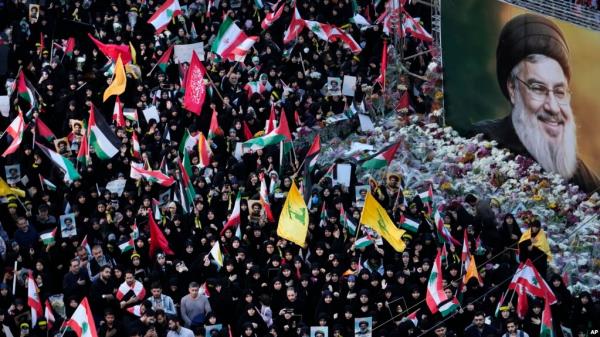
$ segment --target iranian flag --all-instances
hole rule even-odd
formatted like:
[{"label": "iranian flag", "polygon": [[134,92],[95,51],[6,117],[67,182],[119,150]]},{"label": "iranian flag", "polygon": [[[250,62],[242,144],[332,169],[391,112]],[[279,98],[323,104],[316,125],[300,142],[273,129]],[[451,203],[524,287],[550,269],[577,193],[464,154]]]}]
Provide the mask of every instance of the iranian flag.
[{"label": "iranian flag", "polygon": [[550,302],[552,306],[557,300],[555,295],[546,282],[541,276],[530,260],[525,261],[520,264],[509,285],[508,289],[516,290],[518,285],[523,286],[525,291],[533,296],[545,298],[545,300]]},{"label": "iranian flag", "polygon": [[283,4],[279,6],[279,7],[276,11],[268,13],[261,23],[261,27],[263,30],[267,30],[272,24],[280,18],[283,12],[285,5],[286,4]]},{"label": "iranian flag", "polygon": [[70,328],[75,332],[78,337],[98,337],[95,324],[94,318],[89,305],[87,297],[84,297],[70,319],[66,322],[66,326]]},{"label": "iranian flag", "polygon": [[194,51],[192,54],[191,62],[185,77],[185,93],[183,103],[184,108],[192,112],[199,116],[206,96],[206,89],[204,81],[204,75],[206,74],[206,70],[202,64]]},{"label": "iranian flag", "polygon": [[259,174],[260,185],[259,194],[260,198],[260,202],[262,205],[265,211],[268,221],[273,222],[274,222],[273,212],[272,212],[268,195],[267,185],[266,184],[264,176],[264,171]]},{"label": "iranian flag", "polygon": [[8,147],[2,154],[1,156],[4,157],[13,153],[19,148],[21,142],[22,142],[25,125],[23,115],[19,108],[18,116],[10,123],[5,132],[6,134],[10,135],[12,139],[11,143]]},{"label": "iranian flag", "polygon": [[97,156],[102,160],[107,160],[115,156],[119,152],[118,147],[120,143],[119,139],[115,135],[101,113],[96,113],[93,104],[90,108],[90,114],[88,124],[89,145],[93,147]]},{"label": "iranian flag", "polygon": [[366,161],[362,164],[362,169],[378,169],[383,168],[389,165],[393,159],[400,145],[399,141],[398,143],[393,144],[388,147],[379,153],[373,158]]},{"label": "iranian flag", "polygon": [[64,180],[67,182],[71,182],[75,180],[81,179],[81,177],[77,171],[73,163],[66,158],[54,151],[49,149],[36,141],[36,144],[40,149],[64,174]]},{"label": "iranian flag", "polygon": [[459,308],[459,304],[456,298],[448,298],[445,293],[443,287],[441,257],[441,251],[438,250],[437,256],[436,256],[427,285],[426,302],[432,314],[440,312],[444,318]]},{"label": "iranian flag", "polygon": [[35,123],[36,133],[40,135],[43,138],[50,142],[51,141],[56,138],[56,137],[49,127],[43,122],[39,116],[35,119]]},{"label": "iranian flag", "polygon": [[48,327],[48,329],[52,329],[53,325],[53,324],[56,320],[53,313],[52,307],[48,299],[45,302],[45,306],[44,315],[47,321]]},{"label": "iranian flag", "polygon": [[417,233],[419,229],[420,225],[420,223],[407,218],[403,215],[402,215],[400,220],[402,229],[405,229],[413,233]]},{"label": "iranian flag", "polygon": [[116,99],[113,111],[112,119],[116,124],[117,127],[121,127],[125,126],[125,119],[123,113],[123,106],[121,103],[119,96],[117,96]]},{"label": "iranian flag", "polygon": [[238,191],[232,212],[220,233],[222,235],[229,228],[237,227],[240,226],[241,222],[240,208],[241,198],[241,193],[239,192]]},{"label": "iranian flag", "polygon": [[542,313],[540,332],[540,337],[554,337],[555,335],[553,330],[553,326],[551,310],[550,305],[548,300],[546,300],[545,303],[544,307],[544,311]]},{"label": "iranian flag", "polygon": [[172,185],[176,180],[172,177],[168,176],[161,172],[157,170],[148,170],[144,168],[143,164],[139,163],[131,162],[131,166],[130,177],[137,180],[142,179],[142,178],[148,181],[160,184],[161,186],[168,187]]},{"label": "iranian flag", "polygon": [[28,295],[28,299],[27,303],[31,310],[31,316],[32,326],[35,326],[39,318],[43,316],[43,308],[42,303],[39,296],[39,291],[36,283],[34,279],[32,271],[28,273],[27,285]]},{"label": "iranian flag", "polygon": [[295,5],[294,6],[294,14],[292,17],[290,24],[284,33],[283,40],[284,44],[288,44],[297,38],[304,28],[306,24],[304,20],[301,18],[300,14]]},{"label": "iranian flag", "polygon": [[40,234],[40,238],[42,241],[44,245],[48,245],[54,243],[55,241],[57,230],[57,228],[56,228],[52,230],[51,231]]},{"label": "iranian flag", "polygon": [[211,118],[210,127],[209,125],[208,139],[212,139],[218,136],[223,136],[223,131],[220,127],[218,121],[218,114],[215,108],[213,111]]},{"label": "iranian flag", "polygon": [[134,249],[134,242],[133,238],[130,239],[118,245],[118,246],[122,253],[124,253],[126,252]]},{"label": "iranian flag", "polygon": [[190,134],[189,130],[187,129],[186,129],[183,136],[181,142],[180,140],[180,145],[179,150],[181,153],[190,152],[195,148],[198,142],[200,135],[199,133],[195,133],[194,135]]},{"label": "iranian flag", "polygon": [[248,98],[249,98],[254,94],[256,93],[261,94],[266,91],[266,86],[259,81],[250,81],[244,86],[244,90],[246,90]]},{"label": "iranian flag", "polygon": [[160,71],[166,72],[169,62],[170,61],[174,45],[170,45],[157,62],[157,67],[162,70]]},{"label": "iranian flag", "polygon": [[228,58],[231,53],[240,45],[245,42],[248,37],[233,21],[228,15],[221,25],[218,32],[216,37],[212,45],[211,52],[220,56],[224,58]]},{"label": "iranian flag", "polygon": [[212,155],[212,150],[211,152],[210,146],[207,140],[204,136],[202,132],[200,132],[198,144],[199,162],[199,167],[202,168],[209,166]]},{"label": "iranian flag", "polygon": [[173,18],[179,15],[183,14],[180,6],[178,0],[167,0],[149,19],[148,23],[155,27],[156,33],[154,34],[159,34],[165,30]]}]

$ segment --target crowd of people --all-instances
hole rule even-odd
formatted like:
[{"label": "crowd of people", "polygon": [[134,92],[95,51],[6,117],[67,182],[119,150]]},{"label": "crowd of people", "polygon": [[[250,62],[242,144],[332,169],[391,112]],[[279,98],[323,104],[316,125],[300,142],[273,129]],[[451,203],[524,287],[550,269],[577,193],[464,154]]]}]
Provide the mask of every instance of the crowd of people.
[{"label": "crowd of people", "polygon": [[[355,195],[357,177],[347,186],[336,181],[322,162],[306,176],[303,159],[316,134],[327,127],[327,117],[346,114],[351,105],[371,110],[376,100],[409,97],[411,114],[429,114],[434,104],[421,85],[431,58],[428,43],[408,35],[402,41],[404,55],[418,55],[404,65],[412,77],[402,76],[396,86],[384,89],[380,77],[384,41],[393,41],[383,22],[375,23],[388,6],[384,1],[356,0],[317,0],[282,1],[283,13],[268,29],[261,28],[261,22],[272,10],[270,4],[260,0],[180,1],[185,10],[158,35],[147,21],[162,3],[156,0],[0,1],[1,82],[16,83],[0,90],[11,99],[9,115],[0,118],[1,130],[5,130],[22,108],[26,126],[18,150],[0,159],[5,172],[0,219],[0,251],[3,276],[0,285],[0,336],[86,335],[91,320],[80,330],[65,327],[84,299],[90,304],[91,316],[99,337],[228,336],[234,337],[367,336],[540,336],[545,299],[530,295],[527,313],[518,318],[517,305],[525,301],[508,288],[506,277],[514,274],[519,261],[531,260],[558,299],[551,309],[555,336],[588,335],[598,312],[595,294],[571,294],[561,276],[547,264],[547,252],[536,245],[541,219],[522,224],[512,214],[498,214],[498,204],[483,195],[468,195],[444,210],[443,223],[459,242],[466,234],[483,282],[473,279],[462,285],[461,245],[441,244],[429,201],[404,188],[401,174],[368,181],[370,192],[399,227],[407,217],[419,225],[402,236],[406,249],[397,252],[386,240],[375,240],[365,247],[356,243],[363,232],[359,224],[363,204]],[[199,115],[182,107],[185,65],[155,66],[170,46],[203,42],[208,82],[206,100]],[[209,163],[203,163],[196,146],[189,152],[194,200],[188,200],[174,188],[183,182],[166,187],[159,181],[131,175],[132,162],[142,162],[147,169],[181,181],[185,134],[208,133],[214,111],[220,130],[207,141],[212,153]],[[115,96],[103,101],[102,94],[113,78],[111,63],[86,34],[90,33],[105,44],[127,44],[135,53],[134,70],[128,69],[127,88],[118,98],[133,117],[119,127],[113,119]],[[307,188],[310,221],[306,244],[301,247],[277,236],[278,216],[293,184]],[[210,55],[211,47],[226,15],[257,41],[242,61],[229,61]],[[120,142],[117,154],[106,160],[93,151],[82,161],[79,155],[86,141],[86,128],[92,107],[112,124],[112,132]],[[278,144],[237,154],[238,144],[262,134],[273,110],[279,122],[284,114],[298,146],[282,156]],[[343,27],[362,48],[353,54],[342,39],[324,42],[315,31],[304,30],[291,44],[282,43],[296,7],[302,18]],[[426,297],[431,271],[442,245],[447,251],[442,268],[447,295],[460,301],[460,308],[447,317],[431,312]],[[340,78],[355,76],[354,96],[333,95],[326,90],[329,78]],[[81,177],[71,181],[41,147],[50,147],[72,163]],[[407,1],[404,9],[429,29],[429,7]],[[23,93],[14,89],[21,73],[28,79],[34,101],[23,102]],[[240,227],[224,228],[240,194]],[[34,286],[44,315],[38,317],[31,305]],[[157,235],[151,224],[155,222],[165,242],[155,251]],[[160,120],[146,118],[144,111],[155,106]],[[371,24],[360,26],[351,20],[358,12]],[[397,104],[386,104],[389,113],[406,115],[406,109],[396,110]],[[246,84],[261,81],[265,89],[255,93]],[[13,141],[3,134],[0,147],[3,152]],[[52,140],[45,137],[39,119],[54,136]],[[222,262],[210,252],[220,246]],[[524,238],[520,227],[529,227],[530,239]],[[135,154],[135,137],[139,138],[140,154]]]}]

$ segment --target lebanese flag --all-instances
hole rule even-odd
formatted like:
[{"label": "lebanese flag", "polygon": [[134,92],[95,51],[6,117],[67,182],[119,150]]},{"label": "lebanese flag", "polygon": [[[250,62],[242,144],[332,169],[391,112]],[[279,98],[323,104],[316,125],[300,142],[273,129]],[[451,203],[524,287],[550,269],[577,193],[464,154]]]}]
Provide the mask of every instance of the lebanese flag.
[{"label": "lebanese flag", "polygon": [[121,127],[125,126],[125,119],[123,113],[123,106],[121,103],[119,96],[117,96],[116,99],[113,111],[112,119],[116,124],[117,127]]},{"label": "lebanese flag", "polygon": [[66,322],[66,326],[72,329],[78,337],[98,337],[94,319],[87,297],[84,297],[70,319]]},{"label": "lebanese flag", "polygon": [[408,34],[415,38],[425,42],[432,42],[433,40],[431,34],[424,29],[419,22],[412,17],[410,15],[406,10],[403,10],[404,13],[403,18],[402,28],[405,35]]},{"label": "lebanese flag", "polygon": [[184,108],[199,116],[206,96],[206,89],[204,81],[204,75],[206,74],[206,70],[202,64],[194,51],[192,54],[192,59],[185,78],[185,93],[183,103]]},{"label": "lebanese flag", "polygon": [[284,34],[283,40],[284,44],[288,44],[292,41],[296,39],[302,31],[306,25],[305,21],[301,17],[299,12],[294,5],[294,15],[293,15],[289,26],[286,30]]},{"label": "lebanese flag", "polygon": [[210,161],[212,156],[212,152],[209,144],[202,132],[200,132],[198,144],[199,160],[199,165],[201,169],[210,165]]},{"label": "lebanese flag", "polygon": [[385,82],[387,67],[387,40],[384,40],[384,41],[381,60],[380,75],[375,81],[375,83],[379,83],[384,91],[385,89]]},{"label": "lebanese flag", "polygon": [[1,156],[4,157],[13,153],[19,148],[21,142],[22,142],[25,125],[23,115],[21,110],[19,109],[18,115],[10,124],[6,130],[5,133],[11,136],[12,141],[8,148],[5,150]]},{"label": "lebanese flag", "polygon": [[220,127],[218,121],[218,114],[216,110],[217,109],[213,109],[213,113],[211,119],[211,121],[208,134],[208,139],[212,139],[218,136],[223,136],[223,131]]},{"label": "lebanese flag", "polygon": [[260,202],[265,210],[265,211],[268,221],[273,222],[274,222],[274,219],[269,200],[267,186],[264,177],[264,172],[259,173],[260,187],[259,192],[260,198]]},{"label": "lebanese flag", "polygon": [[233,21],[228,15],[224,21],[221,25],[218,32],[217,36],[214,41],[212,45],[211,52],[220,56],[224,58],[228,58],[231,53],[235,50],[237,46],[241,45],[248,37]]},{"label": "lebanese flag", "polygon": [[241,193],[239,192],[238,191],[232,212],[220,233],[220,235],[224,235],[222,234],[229,228],[240,226],[241,222],[240,209],[241,197]]},{"label": "lebanese flag", "polygon": [[51,141],[56,138],[56,137],[49,127],[43,122],[39,116],[38,116],[35,121],[35,126],[37,134],[38,134],[43,138],[50,142]]},{"label": "lebanese flag", "polygon": [[265,134],[267,134],[273,131],[276,127],[276,113],[274,104],[271,104],[271,106],[270,115],[265,127]]},{"label": "lebanese flag", "polygon": [[440,312],[444,318],[459,308],[459,304],[455,297],[448,298],[445,293],[443,287],[441,257],[441,253],[439,249],[432,268],[427,287],[426,302],[432,314]]},{"label": "lebanese flag", "polygon": [[245,38],[242,42],[233,49],[230,54],[227,55],[226,58],[232,61],[243,62],[246,56],[252,48],[258,39],[258,36],[251,36]]},{"label": "lebanese flag", "polygon": [[315,21],[308,20],[304,20],[306,27],[311,31],[319,38],[326,41],[331,41],[331,37],[336,32],[334,31],[335,27],[329,24],[322,23]]},{"label": "lebanese flag", "polygon": [[172,185],[176,180],[172,177],[168,176],[161,172],[157,170],[148,170],[144,168],[143,164],[139,163],[131,162],[131,166],[130,177],[135,180],[144,179],[148,181],[160,184],[161,186],[168,187]]},{"label": "lebanese flag", "polygon": [[40,149],[64,174],[64,181],[70,182],[81,178],[77,170],[73,164],[70,160],[62,156],[56,152],[48,148],[37,142],[36,144]]},{"label": "lebanese flag", "polygon": [[543,298],[547,301],[549,301],[552,306],[557,300],[555,295],[546,282],[541,276],[531,261],[528,259],[527,261],[520,264],[509,285],[508,289],[516,290],[519,284],[530,295]]},{"label": "lebanese flag", "polygon": [[356,54],[361,53],[362,49],[352,36],[340,28],[336,27],[335,26],[331,36],[333,42],[337,39],[339,39],[343,41],[346,48],[350,49],[352,53]]},{"label": "lebanese flag", "polygon": [[93,41],[99,50],[108,58],[115,64],[120,54],[123,65],[130,63],[132,60],[131,52],[129,46],[124,44],[119,45],[113,44],[105,44],[95,38],[89,33],[88,34],[89,38]]},{"label": "lebanese flag", "polygon": [[378,169],[383,168],[389,165],[393,159],[400,145],[400,142],[397,142],[382,151],[371,159],[366,161],[362,164],[362,168],[367,169]]},{"label": "lebanese flag", "polygon": [[28,292],[28,305],[31,309],[31,316],[32,326],[35,326],[39,318],[44,315],[42,304],[39,295],[39,291],[36,283],[33,277],[33,273],[30,271],[28,274],[27,284]]},{"label": "lebanese flag", "polygon": [[261,23],[261,27],[263,30],[267,30],[272,24],[280,18],[283,12],[285,5],[283,4],[278,7],[280,8],[276,11],[274,12],[269,12],[266,16]]},{"label": "lebanese flag", "polygon": [[178,0],[167,0],[150,18],[148,21],[156,30],[155,34],[159,34],[166,29],[168,25],[174,17],[183,14],[180,6]]},{"label": "lebanese flag", "polygon": [[140,144],[138,139],[137,132],[134,130],[132,134],[131,143],[132,143],[132,147],[131,152],[132,150],[132,156],[137,159],[141,160],[141,151]]},{"label": "lebanese flag", "polygon": [[54,316],[52,307],[48,299],[45,302],[45,306],[44,315],[46,319],[48,326],[48,330],[52,329],[53,325],[55,321],[55,317]]},{"label": "lebanese flag", "polygon": [[163,233],[156,223],[152,215],[152,211],[148,211],[148,221],[150,229],[150,234],[151,238],[149,252],[151,257],[155,257],[154,256],[158,249],[168,255],[173,255],[174,253],[170,248],[167,240]]},{"label": "lebanese flag", "polygon": [[119,287],[117,291],[116,296],[117,300],[121,301],[125,296],[131,292],[133,292],[133,295],[137,297],[137,298],[141,300],[145,298],[146,292],[142,283],[136,280],[135,279],[133,286],[128,286],[127,282],[123,282]]}]

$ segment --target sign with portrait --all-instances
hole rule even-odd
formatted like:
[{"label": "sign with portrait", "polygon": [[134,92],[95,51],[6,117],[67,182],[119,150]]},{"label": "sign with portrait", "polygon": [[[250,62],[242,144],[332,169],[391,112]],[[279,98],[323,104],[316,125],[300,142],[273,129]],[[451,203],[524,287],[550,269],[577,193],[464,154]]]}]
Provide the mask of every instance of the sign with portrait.
[{"label": "sign with portrait", "polygon": [[364,317],[360,318],[355,318],[354,329],[354,336],[357,337],[371,337],[372,335],[372,317]]},{"label": "sign with portrait", "polygon": [[75,214],[73,213],[68,213],[70,214],[65,214],[60,216],[61,234],[62,238],[68,238],[73,237],[77,235],[77,231],[75,218]]}]

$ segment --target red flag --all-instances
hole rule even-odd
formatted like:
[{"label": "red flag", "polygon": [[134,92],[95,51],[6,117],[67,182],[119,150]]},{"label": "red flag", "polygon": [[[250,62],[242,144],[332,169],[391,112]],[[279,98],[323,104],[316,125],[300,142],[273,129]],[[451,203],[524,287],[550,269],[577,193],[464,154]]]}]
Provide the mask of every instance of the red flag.
[{"label": "red flag", "polygon": [[117,96],[116,99],[112,117],[113,121],[115,121],[117,127],[121,127],[125,126],[125,120],[121,103],[119,96]]},{"label": "red flag", "polygon": [[159,249],[166,254],[173,255],[174,253],[170,248],[167,240],[163,233],[154,220],[151,210],[148,213],[148,221],[150,229],[150,233],[151,239],[149,251],[151,257],[154,257],[155,254]]},{"label": "red flag", "polygon": [[527,293],[524,288],[523,286],[519,285],[516,291],[518,296],[517,301],[517,309],[516,307],[517,314],[520,319],[524,319],[527,313],[528,309],[528,302]]},{"label": "red flag", "polygon": [[220,127],[218,121],[218,114],[216,110],[217,109],[213,109],[213,114],[212,114],[210,126],[209,125],[208,139],[212,139],[216,137],[217,136],[222,136],[224,135],[223,131]]},{"label": "red flag", "polygon": [[44,37],[43,33],[41,31],[40,34],[40,43],[39,50],[40,56],[41,54],[45,48]]},{"label": "red flag", "polygon": [[300,117],[298,112],[296,109],[294,112],[294,120],[297,127],[299,127],[301,123]]},{"label": "red flag", "polygon": [[132,61],[132,58],[129,46],[123,44],[119,45],[113,44],[105,44],[100,41],[96,39],[88,32],[88,35],[92,41],[96,44],[97,47],[103,54],[114,62],[116,62],[119,55],[121,55],[121,59],[124,65]]},{"label": "red flag", "polygon": [[76,42],[74,37],[69,37],[67,41],[66,46],[64,51],[66,56],[71,57],[75,48],[75,42]]},{"label": "red flag", "polygon": [[275,126],[276,113],[274,104],[271,104],[271,108],[270,115],[265,128],[265,134],[267,134],[271,132],[275,129],[276,125]]},{"label": "red flag", "polygon": [[206,89],[203,78],[206,71],[195,52],[193,52],[190,66],[186,75],[185,86],[185,94],[183,104],[184,108],[199,116],[205,99]]},{"label": "red flag", "polygon": [[384,40],[383,48],[382,52],[381,63],[380,75],[375,81],[375,82],[380,84],[381,85],[383,90],[385,91],[385,82],[387,66],[387,40]]},{"label": "red flag", "polygon": [[244,135],[247,141],[253,138],[253,135],[246,122],[244,120],[243,123],[243,129]]},{"label": "red flag", "polygon": [[283,41],[285,45],[296,39],[302,31],[306,25],[305,21],[301,18],[300,13],[294,5],[294,14],[291,21],[289,26],[286,30],[284,34],[284,39]]}]

